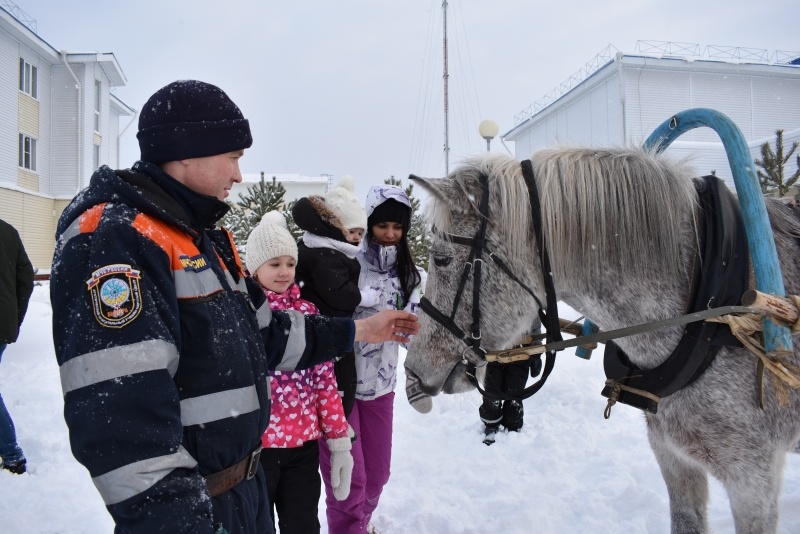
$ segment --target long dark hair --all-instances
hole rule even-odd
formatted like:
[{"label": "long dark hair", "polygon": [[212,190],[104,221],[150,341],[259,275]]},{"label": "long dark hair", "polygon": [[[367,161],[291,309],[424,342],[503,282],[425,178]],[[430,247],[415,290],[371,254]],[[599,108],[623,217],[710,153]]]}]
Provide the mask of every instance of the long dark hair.
[{"label": "long dark hair", "polygon": [[[410,299],[411,294],[416,287],[421,283],[421,277],[414,262],[410,247],[407,240],[408,228],[403,224],[403,234],[397,246],[397,260],[395,266],[403,293],[403,306],[407,305]],[[371,230],[374,225],[369,224],[367,239],[371,241],[375,240]]]}]

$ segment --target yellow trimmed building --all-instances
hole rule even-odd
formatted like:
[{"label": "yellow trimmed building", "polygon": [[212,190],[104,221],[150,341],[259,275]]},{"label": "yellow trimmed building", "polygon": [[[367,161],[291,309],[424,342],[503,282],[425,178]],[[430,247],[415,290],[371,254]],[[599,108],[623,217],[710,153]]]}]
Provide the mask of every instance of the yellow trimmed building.
[{"label": "yellow trimmed building", "polygon": [[60,214],[73,197],[87,185],[94,170],[104,163],[118,168],[120,126],[121,118],[125,118],[122,130],[133,122],[137,112],[112,94],[112,88],[126,85],[127,81],[113,53],[75,53],[55,49],[31,28],[30,20],[18,9],[13,13],[0,6],[0,217],[19,231],[31,262],[41,271],[49,272],[53,256],[55,229]]}]

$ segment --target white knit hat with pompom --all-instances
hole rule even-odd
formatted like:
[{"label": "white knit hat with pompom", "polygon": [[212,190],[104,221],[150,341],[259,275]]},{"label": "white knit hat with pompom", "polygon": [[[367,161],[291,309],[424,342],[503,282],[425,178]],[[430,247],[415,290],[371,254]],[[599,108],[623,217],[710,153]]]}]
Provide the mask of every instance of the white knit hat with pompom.
[{"label": "white knit hat with pompom", "polygon": [[324,196],[326,204],[340,217],[345,228],[350,229],[360,228],[366,231],[367,225],[367,217],[362,203],[358,200],[354,194],[355,188],[355,179],[351,176],[347,175],[342,177],[341,182]]},{"label": "white knit hat with pompom", "polygon": [[246,267],[251,274],[255,274],[256,270],[270,259],[282,256],[291,256],[297,262],[298,252],[297,244],[288,229],[285,218],[279,211],[271,211],[263,215],[259,224],[249,235],[246,245]]}]

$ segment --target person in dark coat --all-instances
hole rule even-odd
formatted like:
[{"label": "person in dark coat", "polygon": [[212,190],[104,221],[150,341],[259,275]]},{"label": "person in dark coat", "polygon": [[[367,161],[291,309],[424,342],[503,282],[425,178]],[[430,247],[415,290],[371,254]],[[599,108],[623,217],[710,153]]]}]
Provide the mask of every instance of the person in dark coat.
[{"label": "person in dark coat", "polygon": [[[365,210],[354,194],[354,180],[349,175],[323,197],[315,196],[300,198],[293,208],[292,214],[297,226],[305,232],[298,246],[298,262],[296,278],[304,298],[317,306],[322,314],[351,318],[363,296],[358,284],[360,267],[356,257],[367,221]],[[357,381],[354,350],[350,350],[338,357],[334,364],[334,371],[345,415],[349,418],[355,402],[356,386]],[[331,465],[332,453],[326,443],[320,442],[319,454],[327,500],[338,500],[327,467]]]},{"label": "person in dark coat", "polygon": [[[312,195],[298,200],[293,207],[292,215],[296,225],[305,232],[298,245],[298,264],[296,270],[296,280],[300,287],[302,297],[317,306],[322,315],[351,318],[362,297],[358,284],[360,266],[356,258],[359,248],[357,244],[347,241],[350,233],[341,216],[341,205],[338,210],[326,197]],[[334,364],[336,377],[346,416],[350,413],[355,399],[356,377],[354,352],[350,351],[340,356]],[[360,210],[366,227],[366,216],[356,199],[356,205]],[[340,191],[329,197],[340,199],[345,192]]]},{"label": "person in dark coat", "polygon": [[[17,230],[5,221],[0,220],[0,358],[9,344],[17,341],[20,327],[23,321],[34,286],[34,271]],[[0,458],[2,462],[2,468],[16,474],[26,473],[26,459],[17,442],[15,427],[0,394]]]},{"label": "person in dark coat", "polygon": [[54,342],[64,397],[64,413],[74,457],[87,468],[116,525],[115,533],[268,534],[274,532],[263,471],[259,462],[261,440],[270,416],[269,370],[305,369],[351,349],[355,339],[370,338],[408,339],[393,331],[416,332],[419,324],[407,314],[386,317],[374,323],[304,315],[294,310],[273,312],[257,283],[246,275],[230,233],[215,226],[229,208],[223,201],[234,183],[241,182],[239,159],[252,142],[249,124],[237,106],[217,86],[194,80],[175,81],[156,92],[141,109],[138,136],[141,158],[131,169],[115,171],[104,165],[93,174],[90,185],[73,200],[59,219],[51,282]]},{"label": "person in dark coat", "polygon": [[[542,367],[541,355],[536,355],[527,360],[508,363],[490,362],[485,367],[483,402],[479,407],[479,416],[484,425],[484,444],[489,445],[494,443],[496,434],[501,426],[510,431],[520,431],[524,422],[524,408],[520,395],[525,388],[529,374],[534,377],[540,374]],[[541,329],[541,322],[537,317],[532,328],[531,333],[539,333]]]}]

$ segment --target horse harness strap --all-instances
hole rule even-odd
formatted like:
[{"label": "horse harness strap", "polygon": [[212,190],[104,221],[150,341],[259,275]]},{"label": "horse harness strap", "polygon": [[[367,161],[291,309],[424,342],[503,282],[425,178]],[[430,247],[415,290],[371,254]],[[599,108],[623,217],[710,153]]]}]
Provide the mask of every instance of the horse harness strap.
[{"label": "horse harness strap", "polygon": [[523,176],[529,193],[532,222],[537,243],[540,254],[541,268],[546,296],[546,313],[542,308],[540,303],[540,317],[547,333],[547,342],[561,341],[560,328],[557,304],[557,299],[553,282],[549,256],[543,234],[541,207],[536,184],[534,178],[531,160],[524,160],[521,164]]},{"label": "horse harness strap", "polygon": [[[691,291],[687,313],[708,312],[715,308],[735,306],[749,283],[749,255],[743,219],[736,199],[721,180],[713,176],[707,176],[695,181],[704,222],[699,225],[703,232],[700,248],[701,261],[694,261]],[[610,401],[605,415],[616,401],[656,414],[659,400],[676,392],[690,384],[700,376],[711,363],[722,345],[742,347],[725,324],[692,321],[685,329],[683,336],[675,349],[663,363],[653,369],[643,370],[632,364],[626,354],[613,342],[607,342],[604,358],[604,369],[608,379],[602,393]]]},{"label": "horse harness strap", "polygon": [[[479,360],[483,360],[486,352],[481,346],[479,297],[481,284],[481,274],[482,254],[486,244],[485,235],[488,216],[488,178],[481,174],[480,181],[483,192],[480,206],[481,224],[476,236],[470,239],[462,236],[448,235],[452,242],[471,247],[470,254],[467,261],[455,296],[451,314],[447,316],[439,310],[425,297],[421,297],[420,308],[428,315],[462,341],[475,353]],[[473,272],[473,293],[472,322],[470,335],[466,334],[454,321],[455,315],[468,279],[470,272]]]},{"label": "horse harness strap", "polygon": [[[486,355],[487,362],[511,363],[528,359],[534,355],[539,355],[545,352],[562,350],[555,347],[566,342],[562,341],[545,345],[541,343],[546,339],[547,334],[538,333],[525,336],[516,343],[515,348],[491,351],[488,351]],[[575,320],[559,319],[560,331],[573,335],[576,339],[580,338],[580,346],[593,350],[597,348],[597,343],[592,342],[582,335],[583,324],[578,322],[584,317]]]},{"label": "horse harness strap", "polygon": [[719,317],[740,314],[763,315],[765,312],[757,307],[739,306],[725,306],[704,310],[662,320],[649,322],[607,331],[599,331],[593,334],[584,335],[561,328],[562,330],[574,334],[575,338],[541,345],[541,340],[545,338],[547,334],[538,334],[525,337],[516,344],[515,348],[493,351],[487,351],[486,357],[487,361],[510,361],[509,357],[518,354],[536,355],[551,351],[557,351],[580,346],[588,346],[596,349],[596,343],[606,343],[617,339],[700,321],[708,321]]},{"label": "horse harness strap", "polygon": [[[447,316],[433,305],[426,297],[422,297],[420,304],[421,309],[465,344],[477,357],[477,364],[472,360],[465,358],[468,377],[482,394],[490,398],[503,400],[510,399],[506,394],[499,397],[482,389],[475,378],[476,365],[485,365],[487,350],[481,346],[480,309],[480,294],[482,277],[483,253],[487,247],[486,232],[489,216],[489,190],[488,177],[481,173],[479,180],[482,192],[479,208],[481,219],[479,230],[473,238],[448,234],[448,238],[454,243],[471,247],[471,251],[455,295],[451,315]],[[527,160],[522,162],[522,172],[529,194],[533,228],[540,253],[547,301],[546,311],[533,291],[516,276],[502,259],[489,251],[489,259],[533,298],[539,307],[538,314],[547,332],[546,337],[547,341],[561,341],[560,329],[555,291],[552,281],[549,259],[543,238],[540,206],[537,188],[534,181],[531,162]],[[472,323],[469,336],[454,321],[457,309],[470,273],[473,277]],[[511,400],[522,400],[535,394],[543,385],[554,367],[555,352],[547,352],[542,377]]]}]

